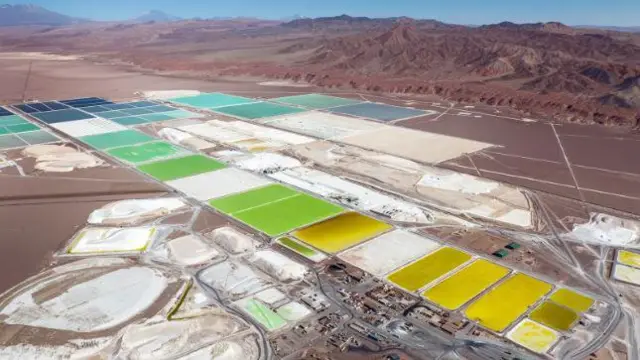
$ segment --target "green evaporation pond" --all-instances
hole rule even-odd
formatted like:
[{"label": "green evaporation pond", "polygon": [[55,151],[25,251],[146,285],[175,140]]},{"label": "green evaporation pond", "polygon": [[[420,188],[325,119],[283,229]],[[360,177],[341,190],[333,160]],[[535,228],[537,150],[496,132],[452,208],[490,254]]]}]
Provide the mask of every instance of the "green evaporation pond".
[{"label": "green evaporation pond", "polygon": [[174,159],[164,160],[138,166],[139,170],[161,181],[168,181],[218,170],[227,167],[222,163],[202,155],[193,155]]},{"label": "green evaporation pond", "polygon": [[169,143],[160,141],[158,142],[152,142],[116,148],[107,151],[110,155],[127,162],[134,164],[171,157],[181,154],[185,154],[186,151]]}]

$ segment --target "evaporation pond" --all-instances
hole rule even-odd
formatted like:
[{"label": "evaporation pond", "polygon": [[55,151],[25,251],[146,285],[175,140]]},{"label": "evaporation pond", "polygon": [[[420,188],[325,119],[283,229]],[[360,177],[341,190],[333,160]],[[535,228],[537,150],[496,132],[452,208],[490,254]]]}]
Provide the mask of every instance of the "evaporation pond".
[{"label": "evaporation pond", "polygon": [[220,211],[225,213],[270,236],[274,236],[282,234],[303,226],[317,222],[336,215],[344,211],[341,207],[309,195],[278,184],[273,184],[241,193],[227,196],[209,201],[210,205]]},{"label": "evaporation pond", "polygon": [[80,137],[81,141],[97,149],[106,149],[137,144],[154,141],[157,139],[138,131],[132,130],[123,130],[120,131]]},{"label": "evaporation pond", "polygon": [[335,253],[367,240],[388,230],[392,229],[392,226],[376,219],[354,212],[349,212],[325,221],[297,231],[293,235],[298,239],[316,248],[329,253]]},{"label": "evaporation pond", "polygon": [[445,280],[424,292],[422,295],[426,298],[446,309],[451,310],[456,310],[509,273],[508,269],[504,267],[482,259],[474,262]]},{"label": "evaporation pond", "polygon": [[497,332],[502,332],[514,321],[527,311],[529,307],[535,303],[552,289],[552,285],[527,275],[519,273],[504,281],[486,293],[466,308],[465,315],[471,320],[476,321],[481,325]]},{"label": "evaporation pond", "polygon": [[270,100],[290,105],[300,106],[311,109],[323,109],[340,106],[362,103],[362,101],[351,99],[318,94],[305,94],[303,95],[299,95],[276,98]]},{"label": "evaporation pond", "polygon": [[264,102],[263,102],[249,104],[225,107],[216,109],[216,112],[219,112],[223,114],[246,119],[256,119],[297,113],[306,111],[306,110],[299,108]]},{"label": "evaporation pond", "polygon": [[204,173],[221,169],[227,167],[222,163],[202,155],[192,155],[189,156],[173,159],[159,161],[138,166],[139,170],[161,181],[168,181]]},{"label": "evaporation pond", "polygon": [[126,162],[134,164],[171,157],[174,157],[181,154],[186,154],[187,151],[166,142],[159,141],[157,142],[152,142],[116,148],[107,151],[110,155]]},{"label": "evaporation pond", "polygon": [[387,279],[400,287],[412,292],[416,291],[421,288],[456,268],[471,259],[471,255],[456,249],[448,247],[444,247],[412,263],[389,275]]}]

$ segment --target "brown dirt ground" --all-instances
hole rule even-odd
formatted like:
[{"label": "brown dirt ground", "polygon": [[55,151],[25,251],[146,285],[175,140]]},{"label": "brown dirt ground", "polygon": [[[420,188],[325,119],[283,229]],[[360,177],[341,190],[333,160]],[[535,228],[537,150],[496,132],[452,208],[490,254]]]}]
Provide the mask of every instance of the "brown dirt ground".
[{"label": "brown dirt ground", "polygon": [[[142,198],[164,194],[157,190],[153,193],[132,193],[94,196],[91,192],[91,183],[85,184],[83,188],[85,195],[76,197],[49,198],[27,202],[9,203],[0,200],[0,259],[0,271],[3,275],[0,280],[0,292],[3,292],[28,277],[34,275],[49,264],[54,253],[80,228],[84,225],[90,212],[114,201],[133,198]],[[42,187],[47,190],[46,185],[41,183],[33,183],[34,188]],[[67,184],[77,190],[79,184]],[[6,179],[0,179],[0,183],[7,184]]]}]

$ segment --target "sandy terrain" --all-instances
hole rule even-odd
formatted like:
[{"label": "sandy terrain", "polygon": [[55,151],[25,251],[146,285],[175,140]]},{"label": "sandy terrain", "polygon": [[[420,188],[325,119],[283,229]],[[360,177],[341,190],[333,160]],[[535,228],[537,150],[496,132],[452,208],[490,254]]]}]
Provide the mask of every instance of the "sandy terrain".
[{"label": "sandy terrain", "polygon": [[[4,291],[29,276],[35,274],[48,264],[54,252],[60,249],[86,220],[90,212],[101,207],[109,202],[124,199],[159,195],[163,192],[143,194],[130,193],[98,196],[91,194],[93,184],[103,185],[104,183],[89,182],[84,184],[84,190],[90,193],[80,197],[71,197],[65,196],[58,198],[41,199],[31,202],[19,201],[21,203],[0,201],[0,237],[8,240],[0,242],[0,268],[3,274],[0,284],[0,291]],[[33,188],[46,187],[46,183],[33,183]],[[33,225],[34,219],[38,219],[38,226]],[[5,183],[6,179],[2,178],[0,182]]]},{"label": "sandy terrain", "polygon": [[134,93],[149,90],[168,90],[195,89],[205,91],[221,90],[232,91],[254,90],[262,88],[272,91],[295,92],[307,92],[311,89],[283,86],[264,86],[256,85],[255,81],[246,81],[220,78],[214,82],[195,79],[182,78],[174,76],[158,76],[150,72],[142,72],[134,71],[125,66],[99,65],[86,60],[66,61],[54,61],[47,58],[43,59],[38,53],[36,55],[8,56],[0,56],[0,67],[2,71],[3,85],[0,91],[0,104],[10,104],[31,99],[62,99],[84,97],[88,95],[118,99],[126,99],[134,97]]},{"label": "sandy terrain", "polygon": [[398,123],[397,125],[478,141],[490,142],[499,146],[464,157],[452,160],[441,165],[451,169],[552,193],[636,214],[640,213],[638,190],[640,178],[640,168],[633,165],[632,157],[640,140],[640,136],[621,132],[617,129],[567,124],[559,126],[542,122],[520,122],[494,116],[485,115],[481,118],[468,119],[460,116],[445,115],[436,121],[414,119]]}]

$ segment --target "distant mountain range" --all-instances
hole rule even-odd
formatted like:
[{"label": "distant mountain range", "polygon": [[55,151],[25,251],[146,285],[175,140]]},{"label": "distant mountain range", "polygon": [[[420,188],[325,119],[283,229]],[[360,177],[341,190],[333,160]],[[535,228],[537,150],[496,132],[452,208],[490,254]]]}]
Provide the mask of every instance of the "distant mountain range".
[{"label": "distant mountain range", "polygon": [[[0,26],[24,26],[33,25],[56,26],[63,26],[90,22],[91,20],[72,17],[49,10],[40,6],[24,4],[16,5],[5,4],[0,6]],[[181,20],[181,18],[167,14],[158,10],[153,10],[129,21],[139,23],[154,22],[167,22]]]},{"label": "distant mountain range", "polygon": [[174,16],[158,10],[152,10],[148,12],[132,20],[132,21],[137,23],[156,22],[166,22],[177,21],[182,20],[182,18]]},{"label": "distant mountain range", "polygon": [[574,28],[583,29],[591,29],[606,30],[610,31],[631,32],[640,32],[640,26],[625,27],[615,26],[607,26],[587,25],[576,25],[578,26],[573,26]]},{"label": "distant mountain range", "polygon": [[76,18],[54,12],[39,6],[33,5],[13,5],[5,4],[0,6],[0,26],[38,25],[55,26],[69,25],[79,23],[86,22],[89,20]]},{"label": "distant mountain range", "polygon": [[[9,4],[0,5],[0,26],[40,25],[53,26],[62,26],[90,22],[91,20],[73,17],[58,13],[36,5],[26,4],[13,5]],[[328,22],[335,27],[374,27],[396,23],[405,19],[419,22],[423,26],[437,28],[459,25],[451,25],[433,20],[416,20],[402,17],[377,19],[364,17],[354,17],[347,15],[323,18],[308,18],[297,15],[282,17],[281,21],[286,22],[285,26],[296,28],[313,28],[318,25],[324,25]],[[158,10],[152,10],[133,19],[123,21],[136,23],[180,21],[184,19]],[[588,25],[571,26],[575,29],[591,29],[627,32],[640,32],[640,26],[628,27]],[[504,27],[520,25],[506,22],[490,26],[498,26]],[[207,17],[213,20],[222,20],[233,19],[232,17]],[[524,25],[535,26],[540,24],[522,24]],[[546,23],[553,26],[559,23]]]},{"label": "distant mountain range", "polygon": [[300,29],[312,29],[331,28],[335,30],[340,29],[351,29],[356,30],[374,29],[382,27],[393,26],[398,23],[409,22],[418,27],[424,29],[428,29],[458,27],[458,25],[452,25],[430,19],[414,19],[406,17],[373,18],[365,17],[354,17],[345,14],[333,17],[307,18],[299,18],[283,24],[284,27]]}]

